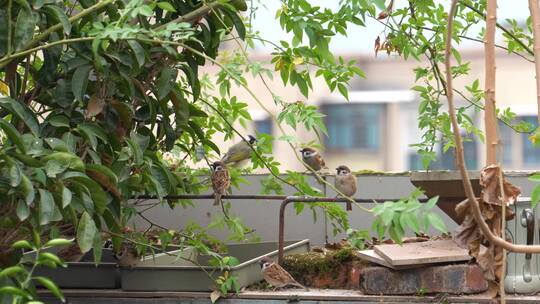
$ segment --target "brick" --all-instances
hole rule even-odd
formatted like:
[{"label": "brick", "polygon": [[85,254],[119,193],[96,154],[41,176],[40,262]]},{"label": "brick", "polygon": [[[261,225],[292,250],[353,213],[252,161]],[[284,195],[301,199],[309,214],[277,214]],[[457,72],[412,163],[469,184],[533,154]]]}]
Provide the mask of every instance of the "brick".
[{"label": "brick", "polygon": [[488,286],[478,265],[474,264],[452,264],[454,265],[432,266],[403,270],[393,270],[388,268],[377,266],[364,267],[360,272],[360,288],[365,294],[405,295],[409,294],[428,293],[468,294],[479,293],[487,290]]}]

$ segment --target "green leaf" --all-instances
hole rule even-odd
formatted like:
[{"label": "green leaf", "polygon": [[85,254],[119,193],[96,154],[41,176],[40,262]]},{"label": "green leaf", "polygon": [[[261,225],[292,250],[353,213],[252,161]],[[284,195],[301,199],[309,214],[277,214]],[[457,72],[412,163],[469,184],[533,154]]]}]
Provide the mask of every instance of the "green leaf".
[{"label": "green leaf", "polygon": [[529,177],[528,180],[533,182],[537,182],[540,183],[540,174],[536,173],[538,174],[535,174]]},{"label": "green leaf", "polygon": [[103,243],[102,238],[100,233],[95,233],[94,239],[93,242],[93,250],[94,262],[97,266],[100,263],[102,255]]},{"label": "green leaf", "polygon": [[127,41],[134,54],[139,67],[141,67],[145,62],[145,54],[144,50],[140,44],[137,41],[133,40],[129,40]]},{"label": "green leaf", "polygon": [[85,253],[92,249],[95,236],[96,233],[98,233],[97,228],[94,221],[90,215],[85,211],[82,215],[79,222],[77,229],[77,241],[82,253]]},{"label": "green leaf", "polygon": [[430,212],[426,214],[426,215],[429,222],[434,228],[444,233],[447,233],[446,226],[443,221],[438,214],[431,212]]},{"label": "green leaf", "polygon": [[436,204],[438,202],[439,196],[436,196],[431,198],[426,202],[425,209],[428,210],[429,210],[433,208]]},{"label": "green leaf", "polygon": [[338,85],[337,86],[339,91],[346,100],[349,100],[348,91],[347,87],[342,83],[338,83]]},{"label": "green leaf", "polygon": [[83,101],[84,96],[87,88],[88,80],[92,66],[90,65],[82,65],[76,69],[73,75],[71,83],[72,87],[72,92],[78,101]]},{"label": "green leaf", "polygon": [[22,200],[18,200],[16,211],[16,214],[19,219],[21,222],[28,218],[29,214],[30,216],[30,211],[27,204]]},{"label": "green leaf", "polygon": [[54,219],[54,210],[55,206],[54,199],[52,195],[48,190],[40,189],[39,190],[40,199],[39,206],[39,221],[40,225],[45,225],[47,224]]},{"label": "green leaf", "polygon": [[8,165],[8,170],[10,185],[12,187],[18,187],[21,182],[23,173],[21,169],[17,163],[13,162],[9,164]]},{"label": "green leaf", "polygon": [[56,5],[45,5],[43,8],[44,12],[53,18],[55,21],[61,23],[64,31],[64,34],[69,35],[71,31],[71,24],[66,15],[65,12]]},{"label": "green leaf", "polygon": [[24,298],[28,299],[32,299],[32,296],[27,292],[18,288],[11,286],[2,286],[4,287],[0,287],[0,294],[10,294],[23,297]]},{"label": "green leaf", "polygon": [[92,199],[96,209],[99,214],[102,214],[104,211],[108,202],[108,198],[107,195],[99,185],[99,184],[90,178],[86,176],[82,175],[83,176],[71,176],[67,177],[68,179],[79,182],[87,188]]},{"label": "green leaf", "polygon": [[44,246],[44,247],[48,247],[63,246],[71,244],[73,241],[72,239],[54,238],[56,239],[49,240]]},{"label": "green leaf", "polygon": [[159,2],[158,1],[157,6],[163,10],[172,12],[176,12],[176,10],[170,3],[166,2]]},{"label": "green leaf", "polygon": [[6,268],[1,271],[0,272],[0,278],[10,276],[12,276],[18,273],[24,272],[24,270],[22,267],[18,266],[12,266]]},{"label": "green leaf", "polygon": [[65,299],[62,293],[56,284],[48,278],[40,276],[33,277],[33,279],[37,281],[47,288],[48,289],[59,299],[63,302],[65,302]]},{"label": "green leaf", "polygon": [[0,120],[0,127],[5,133],[7,137],[19,150],[21,152],[24,154],[26,153],[26,149],[25,149],[23,141],[21,139],[21,135],[14,126],[9,123],[3,119],[1,117]]},{"label": "green leaf", "polygon": [[172,68],[167,66],[162,70],[156,84],[157,92],[157,96],[158,100],[161,100],[165,98],[169,93],[172,89],[173,85],[172,86],[171,81],[174,81],[176,77],[176,73]]},{"label": "green leaf", "polygon": [[51,262],[55,264],[56,265],[64,265],[64,264],[60,259],[59,257],[52,253],[48,252],[41,252],[38,257],[40,261],[41,260],[46,260]]},{"label": "green leaf", "polygon": [[85,168],[85,166],[81,159],[77,156],[73,154],[66,152],[54,152],[44,157],[43,160],[47,162],[52,161],[54,161],[66,166],[71,169],[81,172],[84,172]]},{"label": "green leaf", "polygon": [[533,209],[537,206],[540,199],[540,185],[536,185],[531,194],[531,205]]},{"label": "green leaf", "polygon": [[14,28],[14,34],[12,42],[13,42],[14,50],[17,51],[23,49],[31,40],[34,34],[35,26],[36,28],[37,19],[33,13],[28,9],[20,9]]},{"label": "green leaf", "polygon": [[36,118],[30,109],[25,105],[11,98],[7,97],[0,97],[0,106],[6,109],[13,114],[19,119],[30,129],[34,136],[39,137],[40,133],[39,130],[39,125]]},{"label": "green leaf", "polygon": [[12,246],[12,248],[19,249],[23,248],[28,249],[33,249],[34,247],[26,240],[22,240],[15,242]]},{"label": "green leaf", "polygon": [[31,205],[35,198],[35,191],[32,183],[29,178],[25,175],[23,174],[21,177],[21,185],[20,189],[21,189],[24,195],[27,205]]},{"label": "green leaf", "polygon": [[64,208],[70,204],[72,200],[72,193],[68,188],[63,185],[62,186],[62,208]]}]

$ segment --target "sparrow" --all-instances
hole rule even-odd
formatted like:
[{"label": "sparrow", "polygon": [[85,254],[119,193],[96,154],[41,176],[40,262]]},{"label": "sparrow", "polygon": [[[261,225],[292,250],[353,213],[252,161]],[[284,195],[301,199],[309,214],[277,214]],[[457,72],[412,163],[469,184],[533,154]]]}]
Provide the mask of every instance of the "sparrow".
[{"label": "sparrow", "polygon": [[141,260],[136,248],[134,244],[129,242],[123,242],[120,248],[119,252],[115,253],[114,257],[118,260],[117,265],[121,267],[127,267],[132,268],[137,265],[140,261]]},{"label": "sparrow", "polygon": [[210,165],[212,173],[211,174],[211,180],[214,193],[214,205],[219,205],[221,202],[221,196],[226,194],[228,189],[230,185],[230,177],[226,166],[223,161],[217,161]]},{"label": "sparrow", "polygon": [[228,151],[224,155],[221,160],[223,162],[228,165],[229,164],[233,164],[236,166],[241,166],[247,162],[251,157],[253,151],[251,146],[252,146],[258,141],[253,135],[248,135],[248,141],[242,141],[237,143],[230,147]]},{"label": "sparrow", "polygon": [[[342,165],[338,167],[337,166],[336,171],[337,171],[335,179],[335,188],[344,195],[352,198],[357,191],[357,182],[356,177],[352,174],[350,169],[346,165]],[[352,208],[352,203],[347,201],[346,206],[346,210],[351,212]]]},{"label": "sparrow", "polygon": [[302,157],[303,161],[313,170],[315,171],[319,171],[323,168],[327,168],[326,167],[324,160],[323,160],[321,155],[315,150],[311,148],[307,147],[300,150]]},{"label": "sparrow", "polygon": [[302,285],[295,280],[287,271],[268,257],[263,257],[259,262],[264,280],[271,285],[276,288],[280,288],[288,286],[295,286],[301,288],[308,289]]}]

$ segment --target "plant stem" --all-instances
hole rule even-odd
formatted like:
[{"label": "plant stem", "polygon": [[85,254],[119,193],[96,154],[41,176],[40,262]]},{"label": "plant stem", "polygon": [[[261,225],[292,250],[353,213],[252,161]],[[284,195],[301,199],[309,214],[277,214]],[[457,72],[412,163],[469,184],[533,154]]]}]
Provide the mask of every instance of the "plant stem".
[{"label": "plant stem", "polygon": [[529,9],[531,14],[534,43],[535,70],[536,74],[536,83],[537,105],[537,112],[538,126],[540,126],[540,10],[539,6],[538,1],[533,0],[529,0]]},{"label": "plant stem", "polygon": [[448,18],[448,29],[446,37],[445,60],[447,93],[447,97],[451,122],[456,145],[456,154],[457,166],[459,170],[466,195],[475,220],[482,233],[488,240],[492,244],[503,248],[511,252],[524,253],[540,253],[540,246],[536,245],[522,245],[510,243],[500,237],[494,235],[484,220],[480,208],[479,203],[475,196],[465,162],[463,150],[463,142],[457,121],[453,98],[453,80],[451,72],[452,27],[456,6],[458,0],[452,0],[450,11]]},{"label": "plant stem", "polygon": [[498,139],[497,134],[496,111],[495,89],[496,83],[495,47],[496,16],[497,2],[496,0],[487,0],[486,28],[485,39],[485,109],[484,114],[486,143],[486,165],[495,165],[497,162],[497,151]]}]

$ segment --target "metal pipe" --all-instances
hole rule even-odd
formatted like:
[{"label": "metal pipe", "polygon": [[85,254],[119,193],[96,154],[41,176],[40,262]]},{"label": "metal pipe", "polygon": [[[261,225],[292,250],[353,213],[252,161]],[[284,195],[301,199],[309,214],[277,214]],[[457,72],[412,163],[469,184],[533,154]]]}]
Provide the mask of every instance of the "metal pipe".
[{"label": "metal pipe", "polygon": [[[283,261],[284,251],[285,217],[285,209],[287,205],[294,202],[311,203],[327,202],[340,203],[346,203],[351,202],[351,199],[342,197],[317,197],[295,196],[273,195],[223,195],[222,199],[251,199],[274,200],[281,200],[282,202],[280,206],[279,215],[278,247],[278,261],[280,265]],[[214,194],[182,194],[180,195],[171,195],[163,197],[164,200],[189,199],[214,199]],[[382,203],[386,201],[395,201],[400,199],[360,199],[356,198],[352,200],[357,203]],[[133,197],[133,199],[159,199],[157,196],[142,195],[140,196]],[[425,202],[427,199],[419,199],[420,202]]]},{"label": "metal pipe", "polygon": [[[289,196],[281,195],[223,195],[221,199],[246,199],[279,200],[284,200]],[[214,194],[183,194],[179,195],[169,195],[162,198],[162,199],[166,200],[189,199],[214,199]],[[156,196],[146,195],[136,196],[131,199],[161,199]]]}]

